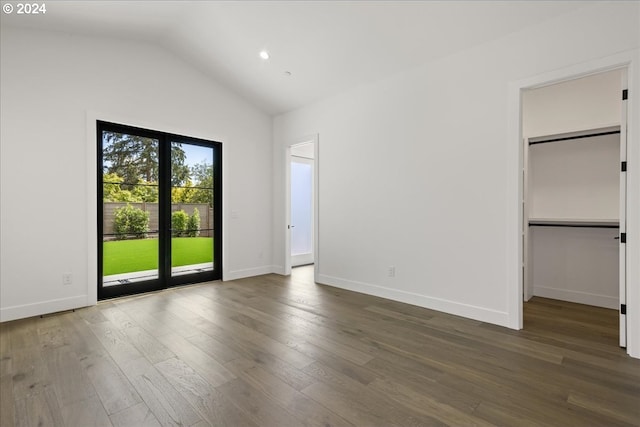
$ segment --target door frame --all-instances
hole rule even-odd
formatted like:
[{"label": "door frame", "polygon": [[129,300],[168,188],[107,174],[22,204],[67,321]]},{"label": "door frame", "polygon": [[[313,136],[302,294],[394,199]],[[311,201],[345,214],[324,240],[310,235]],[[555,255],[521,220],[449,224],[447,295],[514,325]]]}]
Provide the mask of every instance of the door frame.
[{"label": "door frame", "polygon": [[626,263],[627,343],[627,353],[633,357],[640,358],[640,269],[640,263],[633,260],[640,260],[640,242],[638,238],[633,239],[640,229],[640,145],[637,140],[640,133],[633,93],[637,99],[640,79],[640,50],[633,50],[523,79],[509,83],[507,157],[510,166],[507,169],[507,266],[508,300],[507,304],[508,326],[514,329],[523,329],[523,282],[522,271],[523,249],[523,210],[522,203],[524,191],[523,173],[524,163],[522,124],[522,91],[550,85],[616,69],[626,69],[627,77],[627,86],[630,95],[627,101],[627,156],[629,166],[627,170],[627,215],[626,231],[632,238],[628,240],[626,245],[627,259],[631,261]]},{"label": "door frame", "polygon": [[318,134],[313,134],[298,138],[285,146],[284,154],[285,176],[284,184],[285,204],[285,210],[283,231],[284,239],[284,275],[291,275],[292,264],[291,261],[291,233],[289,228],[291,221],[291,167],[292,147],[299,145],[310,143],[314,143],[313,199],[314,221],[313,238],[314,264],[314,281],[318,283],[318,278],[320,269],[319,230],[320,225],[319,214],[319,172],[320,168],[319,155],[319,138]]},{"label": "door frame", "polygon": [[[86,306],[96,305],[98,301],[98,242],[97,235],[98,227],[96,219],[98,214],[97,208],[98,204],[97,183],[97,146],[96,142],[97,128],[97,122],[101,121],[115,123],[135,128],[150,129],[160,129],[167,134],[188,136],[194,139],[201,139],[207,141],[221,141],[225,139],[202,128],[172,126],[165,123],[138,117],[125,116],[116,113],[91,110],[85,110],[85,117],[86,131],[84,136],[86,151],[86,191],[87,203],[86,208],[87,222],[86,261],[87,269],[86,284]],[[222,192],[222,206],[220,218],[216,220],[216,224],[221,223],[222,236],[226,236],[228,226],[225,214],[224,207],[228,205],[227,177],[228,171],[225,153],[225,144],[221,144]],[[223,281],[227,270],[227,247],[221,240],[221,271]]]}]

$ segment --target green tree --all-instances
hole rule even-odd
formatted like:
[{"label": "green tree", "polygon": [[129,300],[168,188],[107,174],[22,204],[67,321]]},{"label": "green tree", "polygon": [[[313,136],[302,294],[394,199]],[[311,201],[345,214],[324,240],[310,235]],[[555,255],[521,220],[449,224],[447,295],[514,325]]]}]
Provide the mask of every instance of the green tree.
[{"label": "green tree", "polygon": [[[132,190],[133,185],[141,180],[148,183],[158,182],[158,141],[151,138],[113,132],[103,132],[103,147],[104,173],[110,174],[114,173],[123,178],[123,185],[126,190]],[[189,167],[185,163],[186,155],[180,143],[171,142],[171,181],[173,185],[182,185],[189,177]]]},{"label": "green tree", "polygon": [[182,186],[176,187],[172,187],[171,192],[171,199],[172,203],[192,203],[193,196],[197,189],[193,188],[193,184],[192,184],[191,180],[187,180],[187,182]]},{"label": "green tree", "polygon": [[147,182],[141,179],[140,179],[137,184],[131,192],[133,198],[138,202],[158,202],[158,188],[157,183],[151,182]]},{"label": "green tree", "polygon": [[182,184],[186,183],[190,176],[190,171],[189,166],[185,164],[186,154],[182,148],[182,144],[172,142],[171,151],[171,184],[175,186],[184,185]]},{"label": "green tree", "polygon": [[131,202],[135,201],[133,196],[129,190],[125,190],[122,188],[123,178],[114,173],[103,174],[103,201],[110,202]]},{"label": "green tree", "polygon": [[103,175],[103,200],[106,202],[158,202],[158,186],[154,183],[149,183],[143,180],[138,180],[137,185],[126,185],[123,178],[114,173],[108,173]]},{"label": "green tree", "polygon": [[203,163],[196,164],[191,167],[191,177],[196,184],[195,185],[196,189],[193,190],[190,196],[190,203],[205,203],[212,207],[213,207],[213,180],[214,176],[213,165],[202,162]]}]

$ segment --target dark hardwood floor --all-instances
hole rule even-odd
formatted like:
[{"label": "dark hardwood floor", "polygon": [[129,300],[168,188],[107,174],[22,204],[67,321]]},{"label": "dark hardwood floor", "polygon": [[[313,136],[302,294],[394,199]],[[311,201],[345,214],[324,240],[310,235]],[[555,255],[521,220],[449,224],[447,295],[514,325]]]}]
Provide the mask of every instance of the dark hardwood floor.
[{"label": "dark hardwood floor", "polygon": [[617,344],[617,315],[615,311],[537,298],[525,305],[525,331],[516,331],[388,300],[313,284],[311,266],[295,270],[291,278],[270,275],[236,281],[189,286],[152,294],[108,301],[86,309],[0,324],[0,426],[24,426],[368,426],[493,425],[502,426],[640,426],[640,360],[630,359]]}]

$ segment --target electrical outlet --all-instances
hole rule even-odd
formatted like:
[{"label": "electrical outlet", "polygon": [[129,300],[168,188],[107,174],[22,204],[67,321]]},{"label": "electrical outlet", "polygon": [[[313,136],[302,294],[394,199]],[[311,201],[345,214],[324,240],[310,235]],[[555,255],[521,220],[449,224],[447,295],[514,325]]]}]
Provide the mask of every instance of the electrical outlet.
[{"label": "electrical outlet", "polygon": [[63,273],[62,278],[63,285],[68,286],[66,285],[71,285],[73,280],[72,273]]},{"label": "electrical outlet", "polygon": [[395,277],[395,266],[389,266],[388,269],[388,277]]}]

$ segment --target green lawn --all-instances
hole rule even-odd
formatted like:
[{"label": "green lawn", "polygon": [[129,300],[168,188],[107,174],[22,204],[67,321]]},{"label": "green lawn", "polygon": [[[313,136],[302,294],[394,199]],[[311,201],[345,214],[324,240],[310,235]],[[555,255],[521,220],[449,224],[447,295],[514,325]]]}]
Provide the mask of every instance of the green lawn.
[{"label": "green lawn", "polygon": [[[134,240],[108,241],[103,243],[103,276],[155,269],[158,269],[158,239],[138,239]],[[213,238],[207,237],[180,237],[172,239],[172,267],[211,262],[213,261]]]}]

